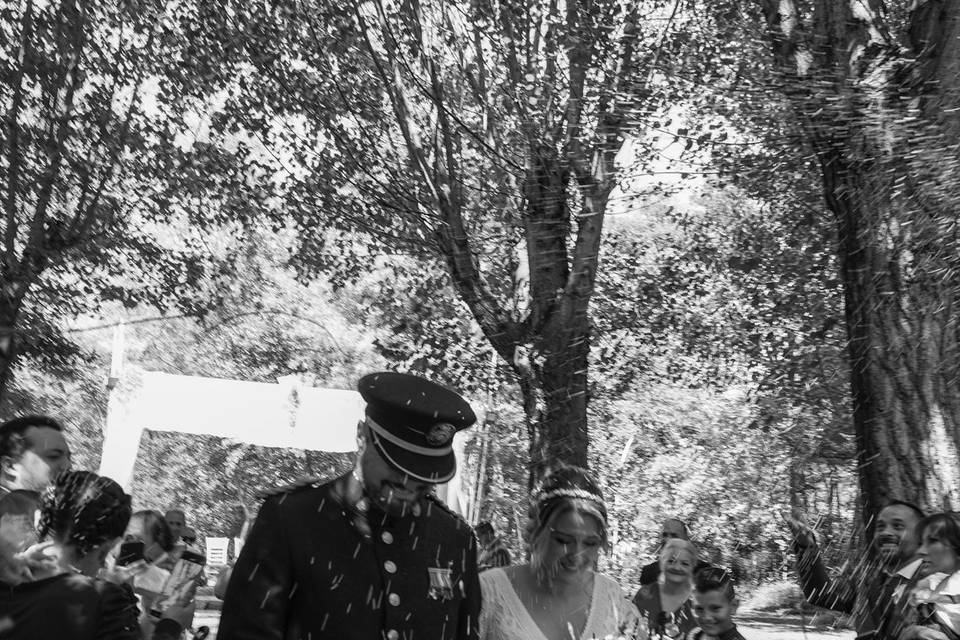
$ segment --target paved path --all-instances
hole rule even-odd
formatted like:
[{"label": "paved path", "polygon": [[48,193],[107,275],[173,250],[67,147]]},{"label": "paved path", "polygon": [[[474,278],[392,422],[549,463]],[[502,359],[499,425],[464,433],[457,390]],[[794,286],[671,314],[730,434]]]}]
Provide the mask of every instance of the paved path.
[{"label": "paved path", "polygon": [[854,640],[856,634],[851,630],[840,630],[829,628],[810,626],[810,619],[797,616],[778,616],[774,614],[752,614],[748,612],[740,616],[739,627],[746,640]]}]

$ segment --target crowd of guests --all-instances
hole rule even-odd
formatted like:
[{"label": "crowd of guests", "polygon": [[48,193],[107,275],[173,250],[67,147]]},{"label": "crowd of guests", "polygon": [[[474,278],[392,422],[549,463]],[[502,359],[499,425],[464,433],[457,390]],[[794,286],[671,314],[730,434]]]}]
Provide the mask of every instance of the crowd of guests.
[{"label": "crowd of guests", "polygon": [[813,604],[852,615],[858,637],[909,640],[957,640],[960,635],[960,514],[952,512],[927,514],[910,502],[894,500],[881,510],[873,524],[873,538],[870,550],[860,561],[849,563],[845,571],[832,577],[823,564],[815,536],[808,526],[799,519],[787,518],[793,533],[801,586],[806,599]]},{"label": "crowd of guests", "polygon": [[526,564],[509,565],[509,556],[502,551],[493,554],[490,547],[498,547],[498,539],[488,534],[479,556],[500,559],[499,566],[481,564],[480,580],[482,595],[480,638],[488,640],[591,638],[686,638],[692,640],[734,640],[742,638],[733,619],[738,603],[730,572],[701,561],[684,522],[671,518],[663,524],[658,560],[642,568],[640,588],[630,600],[616,581],[596,571],[600,552],[608,548],[606,507],[598,486],[585,470],[563,465],[547,476],[540,490],[535,494],[526,533],[529,560]]},{"label": "crowd of guests", "polygon": [[[702,559],[685,523],[672,517],[663,523],[657,560],[641,569],[638,591],[629,595],[616,580],[597,571],[599,556],[610,547],[607,507],[597,481],[585,469],[561,464],[547,473],[530,497],[524,562],[517,561],[489,523],[480,523],[474,532],[433,497],[431,487],[451,469],[445,448],[455,428],[444,422],[424,428],[423,434],[440,436],[407,443],[384,425],[389,420],[374,407],[371,419],[358,425],[359,449],[356,468],[341,478],[284,492],[265,501],[232,579],[227,571],[218,580],[218,595],[225,599],[221,638],[274,637],[402,638],[396,630],[369,632],[356,626],[356,619],[378,625],[366,612],[350,623],[351,608],[383,613],[387,624],[395,607],[397,625],[419,614],[424,625],[436,606],[439,638],[494,640],[642,639],[735,640],[742,638],[735,622],[738,601],[731,573]],[[177,640],[204,637],[204,631],[192,629],[197,585],[205,583],[204,560],[182,509],[133,512],[130,496],[111,479],[70,468],[70,453],[60,424],[48,417],[30,416],[0,424],[0,639],[41,638]],[[859,638],[960,640],[960,517],[953,513],[925,514],[913,504],[894,500],[877,515],[870,552],[834,576],[824,565],[816,536],[800,519],[790,517],[801,589],[812,604],[850,614]],[[333,593],[344,598],[343,620],[331,620],[327,606]],[[368,403],[386,402],[371,392]],[[438,413],[433,404],[425,404],[424,412]],[[385,591],[375,591],[385,575]],[[425,479],[413,481],[409,469]],[[384,439],[398,448],[383,448]]]},{"label": "crowd of guests", "polygon": [[[536,501],[528,530],[529,564],[509,566],[509,555],[487,523],[482,523],[481,557],[501,560],[491,564],[480,564],[484,606],[481,617],[481,639],[490,640],[629,637],[710,639],[731,640],[742,638],[734,621],[738,604],[731,573],[702,560],[685,523],[675,518],[663,522],[658,560],[643,567],[631,607],[624,608],[619,586],[607,577],[595,574],[598,552],[606,547],[606,513],[600,493],[585,471],[564,469],[546,479],[545,491],[556,481],[574,487],[579,496],[562,502]],[[850,615],[859,640],[960,640],[960,515],[952,512],[926,515],[915,505],[902,501],[891,501],[877,516],[870,550],[856,562],[848,562],[841,574],[831,575],[824,563],[813,531],[798,518],[786,517],[794,539],[800,586],[809,603]],[[611,610],[596,609],[599,603],[620,603]]]},{"label": "crowd of guests", "polygon": [[131,498],[115,481],[88,471],[70,470],[70,452],[60,423],[46,416],[26,416],[0,424],[0,638],[31,640],[61,638],[76,640],[181,640],[188,630],[196,640],[206,637],[205,628],[192,630],[196,589],[207,578],[203,575],[204,557],[194,545],[197,534],[187,527],[183,509],[170,509],[165,515],[153,510],[133,511]]}]

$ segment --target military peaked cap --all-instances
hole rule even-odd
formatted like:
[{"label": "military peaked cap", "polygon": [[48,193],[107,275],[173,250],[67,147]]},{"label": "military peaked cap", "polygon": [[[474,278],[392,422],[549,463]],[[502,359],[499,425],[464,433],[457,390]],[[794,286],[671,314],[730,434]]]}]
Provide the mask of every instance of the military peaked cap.
[{"label": "military peaked cap", "polygon": [[358,389],[366,404],[366,422],[370,430],[372,442],[385,461],[395,468],[420,481],[432,483],[446,482],[454,475],[456,464],[452,443],[454,434],[476,423],[476,416],[467,401],[454,391],[418,376],[392,372],[380,372],[364,376],[358,383]]}]

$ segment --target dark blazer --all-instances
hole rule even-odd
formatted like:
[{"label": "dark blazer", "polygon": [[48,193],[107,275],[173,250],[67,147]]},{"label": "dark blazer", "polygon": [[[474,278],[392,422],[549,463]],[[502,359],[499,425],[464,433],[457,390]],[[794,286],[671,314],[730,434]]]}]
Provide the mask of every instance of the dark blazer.
[{"label": "dark blazer", "polygon": [[141,636],[136,598],[128,585],[116,585],[97,579],[70,573],[13,585],[0,584],[0,638],[14,640],[68,639],[73,640],[139,640]]},{"label": "dark blazer", "polygon": [[342,488],[346,476],[328,483],[301,488],[266,499],[234,567],[225,598],[217,636],[219,640],[287,640],[307,638],[314,640],[478,640],[480,600],[476,541],[471,527],[437,500],[428,497],[420,515],[389,518],[371,507],[368,520],[373,537],[364,540],[336,496],[346,495]]},{"label": "dark blazer", "polygon": [[797,569],[802,592],[810,604],[852,615],[854,627],[858,636],[866,636],[873,633],[878,640],[897,640],[908,617],[910,606],[909,594],[919,579],[919,561],[913,560],[892,574],[888,574],[879,566],[865,558],[848,564],[848,570],[834,576],[829,575],[817,546],[801,547],[795,544],[794,548],[797,555]]}]

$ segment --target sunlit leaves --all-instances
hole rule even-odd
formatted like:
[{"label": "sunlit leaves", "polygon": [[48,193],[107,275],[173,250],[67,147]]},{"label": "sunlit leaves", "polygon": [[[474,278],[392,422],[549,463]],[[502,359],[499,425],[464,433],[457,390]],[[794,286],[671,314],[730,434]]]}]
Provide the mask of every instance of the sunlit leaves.
[{"label": "sunlit leaves", "polygon": [[[0,148],[0,199],[3,203],[3,280],[8,294],[2,302],[6,322],[15,322],[20,309],[38,307],[53,317],[68,317],[78,310],[91,311],[104,301],[118,300],[128,307],[145,303],[203,314],[209,302],[200,302],[195,289],[204,278],[230,264],[230,252],[212,246],[202,237],[207,232],[235,233],[253,218],[269,215],[270,180],[252,150],[223,138],[211,140],[206,115],[225,83],[218,60],[226,59],[230,44],[219,38],[199,40],[195,21],[217,22],[225,17],[218,3],[24,3],[0,16],[0,28],[9,35],[0,51],[0,107],[5,115],[3,144]],[[43,328],[25,324],[19,328],[28,335]]]}]

